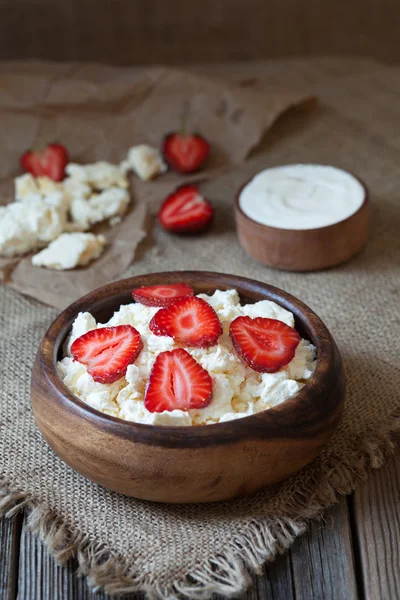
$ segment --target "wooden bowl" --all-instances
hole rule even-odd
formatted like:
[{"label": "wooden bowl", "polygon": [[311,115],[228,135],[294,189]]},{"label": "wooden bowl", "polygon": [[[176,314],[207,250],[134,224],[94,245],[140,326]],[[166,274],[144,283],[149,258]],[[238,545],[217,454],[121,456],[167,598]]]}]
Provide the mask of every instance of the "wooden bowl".
[{"label": "wooden bowl", "polygon": [[368,222],[369,206],[367,189],[363,182],[356,178],[364,189],[365,193],[364,201],[358,210],[349,217],[333,225],[312,229],[302,230],[284,229],[268,226],[257,222],[246,215],[240,207],[239,198],[243,188],[250,183],[251,179],[247,181],[240,189],[235,198],[235,213],[237,230],[240,243],[244,250],[259,263],[279,269],[293,271],[309,271],[325,269],[345,262],[359,252],[366,242],[368,234]]},{"label": "wooden bowl", "polygon": [[[246,494],[289,477],[315,458],[336,429],[342,413],[345,389],[345,381],[340,354],[332,337],[324,324],[307,306],[289,294],[266,284],[237,276],[207,272],[188,272],[182,271],[144,275],[112,283],[94,291],[72,304],[57,317],[43,338],[34,363],[31,386],[32,404],[36,421],[45,439],[62,460],[89,479],[115,491],[142,499],[165,502],[211,502]],[[317,346],[317,363],[314,375],[297,394],[280,405],[261,413],[229,422],[205,426],[179,427],[166,427],[137,424],[109,416],[95,410],[74,396],[62,382],[57,372],[56,364],[62,353],[62,346],[78,313],[89,310],[99,322],[106,322],[120,305],[132,302],[131,290],[137,286],[185,281],[199,293],[211,293],[216,289],[236,289],[245,303],[266,299],[276,302],[294,314],[297,331]]]}]

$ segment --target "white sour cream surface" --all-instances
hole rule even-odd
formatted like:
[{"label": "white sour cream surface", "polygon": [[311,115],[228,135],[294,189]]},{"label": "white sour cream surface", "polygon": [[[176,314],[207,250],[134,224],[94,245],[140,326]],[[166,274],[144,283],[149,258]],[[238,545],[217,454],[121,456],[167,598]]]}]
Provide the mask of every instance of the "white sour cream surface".
[{"label": "white sour cream surface", "polygon": [[357,179],[346,171],[330,166],[310,164],[294,164],[266,169],[255,176],[243,189],[239,198],[239,205],[245,215],[257,222],[269,226],[283,229],[302,230],[313,229],[332,225],[346,219],[355,213],[363,204],[365,197],[365,189]]}]

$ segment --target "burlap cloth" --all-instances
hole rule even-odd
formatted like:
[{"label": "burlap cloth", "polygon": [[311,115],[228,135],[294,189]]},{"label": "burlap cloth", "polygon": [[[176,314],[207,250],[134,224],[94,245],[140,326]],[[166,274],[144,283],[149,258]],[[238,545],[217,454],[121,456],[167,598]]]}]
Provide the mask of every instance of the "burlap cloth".
[{"label": "burlap cloth", "polygon": [[[312,116],[287,119],[272,130],[260,151],[246,165],[203,186],[217,208],[216,224],[207,236],[187,239],[170,236],[156,227],[151,237],[139,248],[135,262],[126,272],[125,276],[154,271],[182,269],[212,269],[246,276],[268,282],[298,296],[317,312],[335,336],[344,360],[348,385],[346,408],[342,424],[320,458],[286,482],[247,498],[211,505],[170,506],[129,499],[94,485],[62,464],[44,442],[34,424],[29,399],[30,368],[41,336],[58,312],[5,287],[0,288],[1,350],[0,458],[3,513],[11,515],[24,506],[30,509],[30,524],[61,561],[75,554],[90,583],[112,593],[146,590],[150,598],[207,598],[214,592],[230,596],[239,593],[249,581],[248,570],[258,570],[263,563],[288,547],[306,527],[308,519],[317,517],[341,495],[350,492],[371,467],[379,467],[390,450],[400,423],[399,372],[400,199],[399,194],[400,169],[397,137],[385,138],[384,117],[379,128],[377,107],[372,131],[368,119],[362,120],[368,110],[356,110],[358,99],[353,78],[338,80],[334,87],[337,98],[347,96],[346,117],[325,104]],[[365,181],[371,193],[371,230],[368,246],[348,264],[324,272],[297,274],[274,271],[256,264],[239,248],[234,227],[232,197],[241,182],[262,167],[293,161],[327,162],[353,171]],[[379,100],[374,76],[368,93],[374,95],[375,106],[390,106],[388,85]],[[386,72],[387,80],[400,82],[399,72],[393,68]],[[362,76],[360,86],[367,90],[368,76]]]}]

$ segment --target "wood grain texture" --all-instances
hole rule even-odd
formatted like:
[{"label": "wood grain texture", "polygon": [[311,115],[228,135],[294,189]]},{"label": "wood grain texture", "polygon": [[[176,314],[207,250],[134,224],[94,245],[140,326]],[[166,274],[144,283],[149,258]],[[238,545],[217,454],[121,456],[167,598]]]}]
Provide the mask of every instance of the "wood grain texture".
[{"label": "wood grain texture", "polygon": [[323,521],[312,522],[308,533],[297,540],[290,551],[296,600],[306,600],[313,598],[328,600],[357,600],[358,596],[348,509],[346,498],[342,498],[339,504],[328,511],[324,517]]},{"label": "wood grain texture", "polygon": [[266,57],[321,54],[364,55],[374,56],[394,62],[400,60],[400,47],[398,43],[398,25],[400,18],[400,4],[394,0],[354,0],[350,2],[325,2],[310,0],[306,3],[295,0],[248,0],[244,2],[240,0],[190,0],[171,0],[164,2],[157,0],[69,0],[65,2],[58,0],[0,0],[0,58],[43,58],[49,60],[87,60],[118,64],[144,64],[247,59]]},{"label": "wood grain texture", "polygon": [[281,555],[272,563],[265,566],[262,576],[253,576],[253,585],[243,597],[246,600],[295,600],[294,588],[294,584],[291,567],[290,554]]},{"label": "wood grain texture", "polygon": [[[140,276],[107,285],[91,293],[68,307],[55,321],[46,333],[36,358],[32,376],[31,395],[36,421],[45,439],[62,459],[85,476],[113,490],[140,498],[164,502],[209,502],[243,495],[286,478],[315,458],[338,425],[343,410],[344,392],[344,374],[339,352],[329,332],[317,316],[300,301],[282,291],[262,283],[230,275],[202,272],[186,272],[182,271]],[[72,323],[79,312],[90,310],[98,321],[105,322],[121,304],[131,303],[131,290],[138,286],[183,281],[191,285],[197,293],[236,288],[244,301],[272,300],[277,302],[295,315],[297,329],[302,336],[312,341],[317,347],[317,366],[312,379],[292,398],[274,408],[243,419],[204,427],[159,427],[127,422],[98,412],[73,396],[62,383],[57,373],[56,362]]]},{"label": "wood grain texture", "polygon": [[354,496],[354,513],[364,585],[365,599],[370,600],[395,600],[400,598],[400,448],[398,448],[395,457],[390,458],[387,464],[381,469],[371,472],[368,480],[357,489]]},{"label": "wood grain texture", "polygon": [[18,515],[15,519],[0,519],[0,600],[14,600],[17,595],[17,576],[19,549],[20,533],[22,521],[22,516]]},{"label": "wood grain texture", "polygon": [[235,213],[237,230],[240,243],[246,252],[253,258],[262,264],[289,271],[310,271],[324,269],[338,265],[348,260],[361,250],[367,241],[369,208],[368,195],[365,185],[361,182],[365,191],[365,199],[361,207],[352,215],[346,219],[329,226],[306,230],[300,230],[282,229],[261,224],[248,217],[241,208],[239,202],[240,193],[249,182],[246,182],[241,188],[235,198]]}]

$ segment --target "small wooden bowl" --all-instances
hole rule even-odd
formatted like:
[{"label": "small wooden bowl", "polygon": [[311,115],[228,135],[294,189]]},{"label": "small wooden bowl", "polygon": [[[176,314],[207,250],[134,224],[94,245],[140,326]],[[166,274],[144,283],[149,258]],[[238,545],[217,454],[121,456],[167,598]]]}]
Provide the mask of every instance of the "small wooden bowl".
[{"label": "small wooden bowl", "polygon": [[333,225],[313,229],[301,230],[284,229],[267,226],[259,223],[247,216],[240,207],[239,198],[243,188],[250,183],[251,179],[247,181],[240,189],[235,198],[235,213],[237,230],[240,243],[244,250],[259,263],[279,269],[293,271],[309,271],[325,269],[345,262],[359,252],[366,242],[368,234],[368,217],[369,211],[368,192],[366,186],[357,178],[364,189],[365,195],[364,201],[360,208],[351,216]]},{"label": "small wooden bowl", "polygon": [[[187,272],[183,271],[143,275],[104,286],[75,302],[57,317],[43,338],[34,363],[31,386],[32,404],[36,421],[45,439],[62,460],[89,479],[115,491],[142,499],[164,502],[212,502],[250,493],[264,486],[278,482],[290,476],[316,457],[336,429],[342,413],[345,389],[345,381],[340,354],[332,337],[323,323],[306,305],[287,293],[263,283],[231,275],[206,272]],[[185,427],[166,427],[137,424],[109,416],[95,410],[74,396],[62,382],[57,372],[56,364],[62,353],[62,346],[78,313],[89,310],[99,322],[106,322],[120,305],[132,302],[131,290],[137,286],[186,281],[199,293],[211,293],[216,289],[236,289],[245,303],[266,299],[276,302],[294,314],[297,331],[317,346],[317,363],[315,373],[309,381],[295,396],[278,406],[261,413],[233,421],[214,425]]]}]

